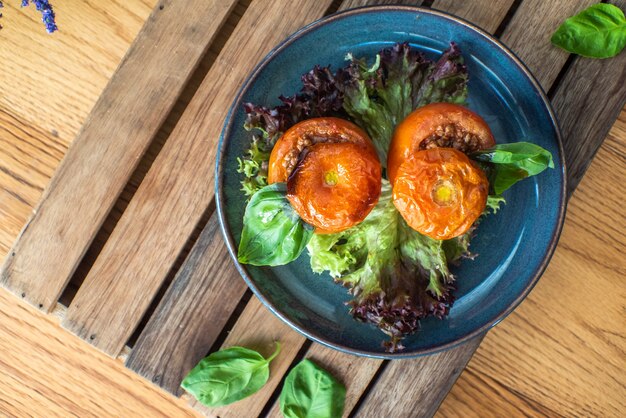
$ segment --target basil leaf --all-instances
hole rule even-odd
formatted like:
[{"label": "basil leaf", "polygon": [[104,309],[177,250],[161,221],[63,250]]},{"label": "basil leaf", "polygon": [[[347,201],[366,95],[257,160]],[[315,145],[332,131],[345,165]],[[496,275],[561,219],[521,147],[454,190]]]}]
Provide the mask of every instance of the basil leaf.
[{"label": "basil leaf", "polygon": [[345,387],[340,383],[328,372],[310,360],[304,359],[287,375],[280,397],[280,409],[285,418],[324,418],[341,417],[344,409],[346,391]]},{"label": "basil leaf", "polygon": [[554,164],[552,154],[538,145],[526,142],[518,142],[509,144],[499,144],[492,148],[476,152],[471,155],[472,158],[480,162],[492,164],[492,169],[490,175],[490,182],[496,195],[500,195],[514,184],[527,177],[536,175],[542,172],[547,168],[554,168]]},{"label": "basil leaf", "polygon": [[238,260],[243,263],[261,266],[273,266],[284,265],[298,258],[310,240],[313,234],[313,227],[303,222],[286,197],[286,183],[276,183],[264,187],[253,195],[246,208],[243,221],[244,226],[238,252]]},{"label": "basil leaf", "polygon": [[621,52],[626,45],[626,19],[622,10],[613,5],[600,3],[592,6],[565,21],[552,36],[551,41],[554,45],[558,46],[568,51],[582,56],[594,58],[606,58],[614,56]]},{"label": "basil leaf", "polygon": [[267,381],[269,377],[269,363],[280,353],[280,345],[277,341],[275,351],[270,357],[266,359],[256,351],[241,347],[232,347],[213,353],[199,362],[189,373],[181,383],[181,387],[191,394],[202,404],[209,407],[223,406],[245,398],[258,391]]}]

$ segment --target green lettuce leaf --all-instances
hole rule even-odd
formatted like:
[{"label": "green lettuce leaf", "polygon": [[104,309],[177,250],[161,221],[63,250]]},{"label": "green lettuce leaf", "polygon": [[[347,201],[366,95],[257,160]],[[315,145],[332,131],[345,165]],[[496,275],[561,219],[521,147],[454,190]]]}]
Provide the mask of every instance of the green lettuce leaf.
[{"label": "green lettuce leaf", "polygon": [[501,196],[491,195],[489,195],[487,199],[486,209],[484,214],[492,213],[495,214],[500,208],[501,204],[505,204],[506,203],[505,199]]},{"label": "green lettuce leaf", "polygon": [[254,135],[250,147],[247,151],[245,156],[241,158],[237,158],[238,164],[237,172],[241,173],[245,176],[241,182],[242,187],[241,189],[247,197],[250,197],[259,190],[267,186],[268,166],[271,150],[271,146],[260,135]]},{"label": "green lettuce leaf", "polygon": [[444,101],[463,104],[467,97],[467,71],[458,48],[453,42],[436,63],[426,59],[424,55],[411,48],[406,42],[383,50],[377,55],[375,63],[369,67],[365,59],[355,59],[350,53],[346,58],[351,62],[346,68],[339,71],[337,75],[337,87],[343,92],[343,107],[353,120],[368,132],[376,148],[383,166],[386,166],[387,154],[395,126],[416,108],[429,103]]},{"label": "green lettuce leaf", "polygon": [[[327,270],[336,281],[347,287],[354,298],[349,304],[351,314],[358,320],[374,324],[392,338],[385,344],[389,351],[402,349],[400,342],[403,337],[418,330],[420,319],[430,315],[442,318],[448,313],[453,301],[452,293],[454,278],[448,268],[448,261],[444,241],[435,240],[420,234],[409,227],[397,211],[391,199],[391,187],[387,181],[383,181],[382,193],[378,204],[361,224],[340,233],[325,235],[314,235],[307,247],[310,255],[312,271],[319,273]],[[447,247],[455,245],[460,248],[456,250],[457,258],[466,253],[469,240],[469,234],[467,239],[457,239]]]}]

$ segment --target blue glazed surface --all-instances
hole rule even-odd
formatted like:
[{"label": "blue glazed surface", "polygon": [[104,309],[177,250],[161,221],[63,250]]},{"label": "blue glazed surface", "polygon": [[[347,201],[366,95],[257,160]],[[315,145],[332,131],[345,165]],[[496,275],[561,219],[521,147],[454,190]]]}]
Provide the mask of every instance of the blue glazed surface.
[{"label": "blue glazed surface", "polygon": [[[553,252],[563,221],[565,206],[565,174],[558,128],[544,94],[525,68],[511,53],[483,32],[458,19],[426,9],[389,6],[359,9],[336,15],[311,25],[293,35],[266,57],[243,86],[231,109],[222,134],[217,164],[216,183],[219,216],[227,244],[241,274],[267,307],[297,330],[314,340],[338,349],[360,355],[390,358],[410,357],[436,352],[453,346],[481,333],[501,320],[528,294],[545,268]],[[555,158],[556,168],[521,182],[505,193],[507,204],[501,211],[482,222],[471,246],[472,251],[480,255],[474,260],[466,260],[453,270],[458,280],[457,299],[448,318],[442,321],[432,318],[422,321],[422,331],[405,339],[405,351],[394,354],[386,354],[380,342],[388,338],[374,326],[353,321],[344,303],[350,299],[344,288],[335,284],[328,275],[317,275],[311,272],[307,253],[285,267],[263,268],[239,265],[235,256],[241,233],[245,199],[240,189],[236,158],[242,155],[249,145],[250,134],[242,128],[245,116],[241,103],[250,101],[272,107],[280,94],[291,95],[300,89],[300,75],[316,65],[343,66],[346,53],[373,58],[381,48],[406,41],[434,59],[454,40],[460,47],[469,70],[469,107],[485,118],[499,143],[531,141],[549,150]]]}]

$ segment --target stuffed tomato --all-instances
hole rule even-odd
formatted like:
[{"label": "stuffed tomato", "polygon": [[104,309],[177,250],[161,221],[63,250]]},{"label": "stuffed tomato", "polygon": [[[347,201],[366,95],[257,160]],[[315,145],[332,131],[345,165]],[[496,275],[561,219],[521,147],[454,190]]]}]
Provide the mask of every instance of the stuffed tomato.
[{"label": "stuffed tomato", "polygon": [[347,229],[363,221],[379,200],[381,189],[381,166],[375,150],[367,134],[353,123],[337,118],[327,117],[306,120],[295,125],[285,132],[276,143],[270,155],[268,177],[268,183],[287,182],[287,196],[294,209],[305,222],[314,226],[316,233],[336,233]]},{"label": "stuffed tomato", "polygon": [[435,103],[417,109],[405,118],[395,129],[388,156],[388,176],[393,187],[394,205],[410,227],[423,234],[435,239],[444,240],[464,234],[485,210],[489,188],[489,182],[484,172],[466,154],[495,146],[495,141],[488,125],[479,115],[462,106],[449,103]]}]

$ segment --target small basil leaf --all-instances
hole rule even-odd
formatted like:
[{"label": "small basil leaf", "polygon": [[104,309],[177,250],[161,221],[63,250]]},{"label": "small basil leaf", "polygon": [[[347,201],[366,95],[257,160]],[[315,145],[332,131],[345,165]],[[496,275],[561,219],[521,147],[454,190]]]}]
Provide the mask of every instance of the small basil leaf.
[{"label": "small basil leaf", "polygon": [[554,168],[554,164],[552,156],[550,152],[535,144],[524,142],[507,144],[499,144],[492,148],[476,152],[471,155],[472,158],[483,163],[490,163],[492,166],[489,177],[491,184],[496,195],[500,195],[514,184],[522,179],[539,174],[547,168]]},{"label": "small basil leaf", "polygon": [[264,187],[253,195],[246,208],[243,221],[244,225],[238,252],[238,260],[243,263],[261,266],[273,266],[284,265],[298,258],[310,240],[313,234],[313,227],[305,223],[294,210],[287,198],[285,183],[276,183]]},{"label": "small basil leaf", "polygon": [[515,164],[521,167],[528,167],[528,171],[533,173],[532,175],[538,174],[547,167],[554,168],[554,165],[551,153],[543,148],[535,144],[526,142],[518,142],[507,144],[498,144],[492,148],[476,152],[472,155],[476,160],[500,164],[506,164],[510,163]]},{"label": "small basil leaf", "polygon": [[280,351],[280,345],[277,341],[276,351],[267,359],[256,351],[241,347],[232,347],[213,353],[199,362],[189,373],[181,383],[181,387],[191,394],[202,404],[209,407],[223,406],[245,398],[258,391],[267,381],[269,377],[269,364]]},{"label": "small basil leaf", "polygon": [[613,5],[600,3],[591,6],[580,13],[566,20],[553,35],[551,39],[552,43],[568,51],[582,56],[594,58],[608,58],[616,55],[626,47],[626,19],[622,10]]},{"label": "small basil leaf", "polygon": [[298,364],[287,376],[280,397],[280,409],[285,418],[322,418],[341,417],[344,409],[346,390],[344,386],[340,383],[328,372],[306,358]]}]

